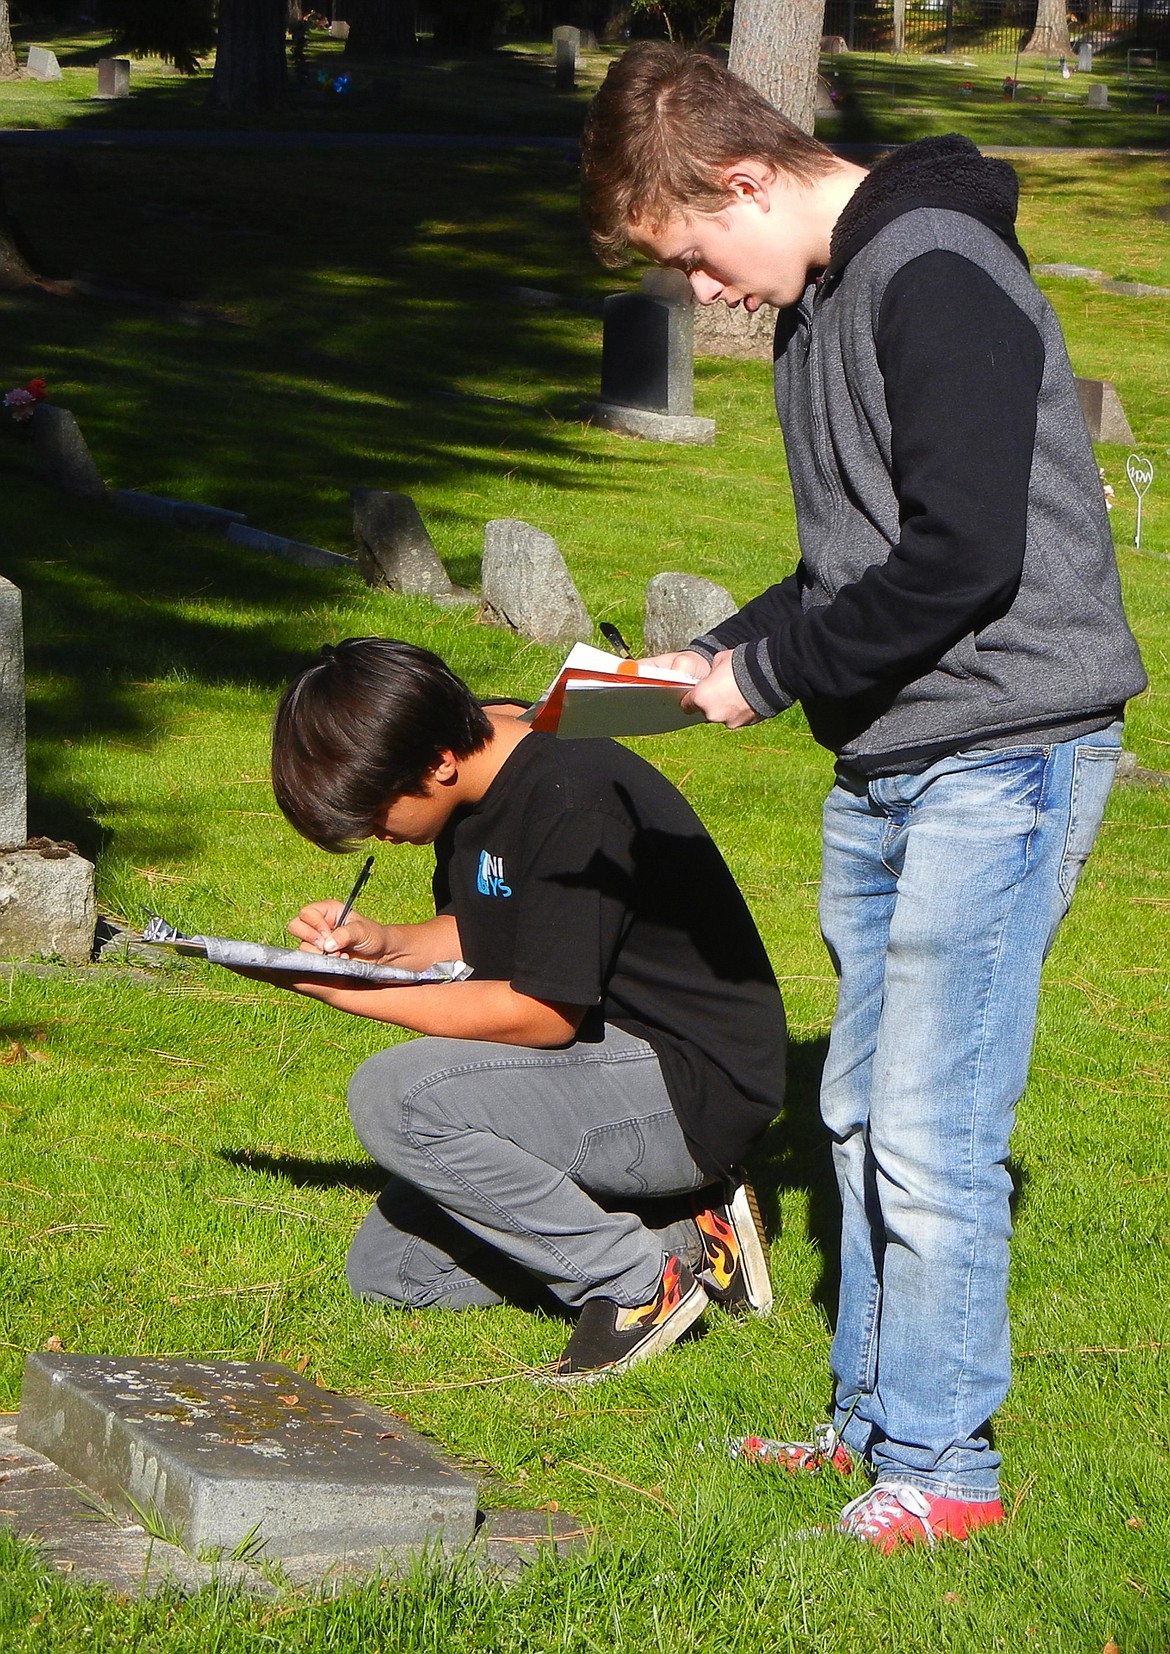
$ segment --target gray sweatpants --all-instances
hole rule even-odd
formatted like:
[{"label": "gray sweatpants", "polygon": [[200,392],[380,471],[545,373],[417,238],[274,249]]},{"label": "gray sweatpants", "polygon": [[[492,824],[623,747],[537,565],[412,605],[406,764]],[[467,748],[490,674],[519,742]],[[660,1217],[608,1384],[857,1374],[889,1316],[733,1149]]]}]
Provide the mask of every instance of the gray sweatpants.
[{"label": "gray sweatpants", "polygon": [[685,1220],[653,1229],[632,1211],[609,1209],[615,1204],[685,1194],[711,1181],[693,1161],[672,1107],[655,1053],[646,1042],[606,1025],[603,1038],[552,1050],[446,1038],[419,1038],[378,1053],[357,1069],[349,1088],[349,1110],[356,1134],[376,1162],[393,1175],[349,1248],[347,1279],[357,1295],[405,1305],[457,1308],[491,1305],[517,1296],[514,1282],[542,1283],[572,1309],[597,1296],[630,1308],[651,1300],[668,1250],[693,1258],[696,1232]]}]

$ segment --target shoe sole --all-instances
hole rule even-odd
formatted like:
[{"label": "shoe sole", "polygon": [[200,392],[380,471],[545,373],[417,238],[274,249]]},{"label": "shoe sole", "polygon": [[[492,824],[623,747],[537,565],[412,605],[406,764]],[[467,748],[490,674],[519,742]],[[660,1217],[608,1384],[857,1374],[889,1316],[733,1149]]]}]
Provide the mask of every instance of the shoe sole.
[{"label": "shoe sole", "polygon": [[764,1317],[771,1312],[774,1300],[764,1240],[764,1229],[754,1189],[747,1181],[737,1184],[727,1205],[740,1253],[745,1289],[744,1303],[752,1315]]},{"label": "shoe sole", "polygon": [[641,1341],[617,1360],[598,1368],[582,1370],[563,1375],[552,1372],[537,1374],[538,1382],[559,1387],[570,1387],[598,1382],[626,1371],[635,1365],[657,1354],[679,1340],[688,1329],[702,1316],[710,1301],[702,1284],[696,1279],[673,1312]]}]

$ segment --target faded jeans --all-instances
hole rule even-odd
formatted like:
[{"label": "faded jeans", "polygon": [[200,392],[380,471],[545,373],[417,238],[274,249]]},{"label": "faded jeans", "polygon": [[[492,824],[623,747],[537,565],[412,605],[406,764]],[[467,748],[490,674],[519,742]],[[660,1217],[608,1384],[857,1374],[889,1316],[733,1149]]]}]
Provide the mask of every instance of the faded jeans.
[{"label": "faded jeans", "polygon": [[607,1024],[603,1037],[552,1050],[429,1036],[387,1049],[364,1062],[350,1082],[349,1109],[355,1132],[375,1161],[393,1175],[353,1240],[346,1274],[355,1295],[416,1307],[477,1308],[517,1297],[516,1278],[542,1283],[571,1309],[598,1295],[630,1308],[650,1301],[659,1285],[666,1252],[693,1253],[698,1233],[685,1217],[653,1229],[635,1212],[610,1207],[689,1193],[710,1181],[692,1159],[651,1046]]},{"label": "faded jeans", "polygon": [[839,979],[839,996],[822,1086],[822,1115],[831,1134],[843,1211],[840,1303],[832,1351],[836,1426],[883,1480],[909,1483],[931,1494],[980,1501],[996,1498],[1000,1459],[988,1440],[987,1423],[1008,1392],[1010,1352],[1006,1297],[1012,1184],[1007,1162],[1016,1105],[1025,1086],[1033,1041],[1041,970],[1098,830],[1117,762],[1121,725],[1076,742],[963,751],[917,774],[874,779],[841,777],[825,802],[821,927]]}]

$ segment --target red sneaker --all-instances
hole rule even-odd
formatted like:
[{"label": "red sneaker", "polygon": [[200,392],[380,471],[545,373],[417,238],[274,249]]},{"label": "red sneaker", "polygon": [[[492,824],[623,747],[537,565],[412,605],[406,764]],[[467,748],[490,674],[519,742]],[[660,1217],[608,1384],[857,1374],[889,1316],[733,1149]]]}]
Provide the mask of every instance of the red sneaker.
[{"label": "red sneaker", "polygon": [[1005,1517],[1000,1500],[977,1502],[928,1495],[918,1488],[907,1484],[878,1483],[866,1493],[845,1506],[837,1530],[871,1544],[887,1555],[901,1544],[925,1543],[932,1546],[940,1539],[962,1540],[979,1527],[1001,1523]]}]

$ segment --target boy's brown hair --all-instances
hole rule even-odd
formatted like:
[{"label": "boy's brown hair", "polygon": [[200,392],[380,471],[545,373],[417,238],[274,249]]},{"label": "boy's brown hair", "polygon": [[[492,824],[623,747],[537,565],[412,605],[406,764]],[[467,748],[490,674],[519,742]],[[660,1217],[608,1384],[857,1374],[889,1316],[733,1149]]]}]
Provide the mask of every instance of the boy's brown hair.
[{"label": "boy's brown hair", "polygon": [[835,166],[835,158],[828,149],[784,117],[755,90],[708,55],[659,41],[634,45],[611,68],[588,113],[582,145],[582,202],[594,250],[606,266],[623,263],[630,228],[641,225],[659,231],[674,214],[716,213],[732,199],[722,180],[726,167],[751,158],[800,183],[811,184]]}]

